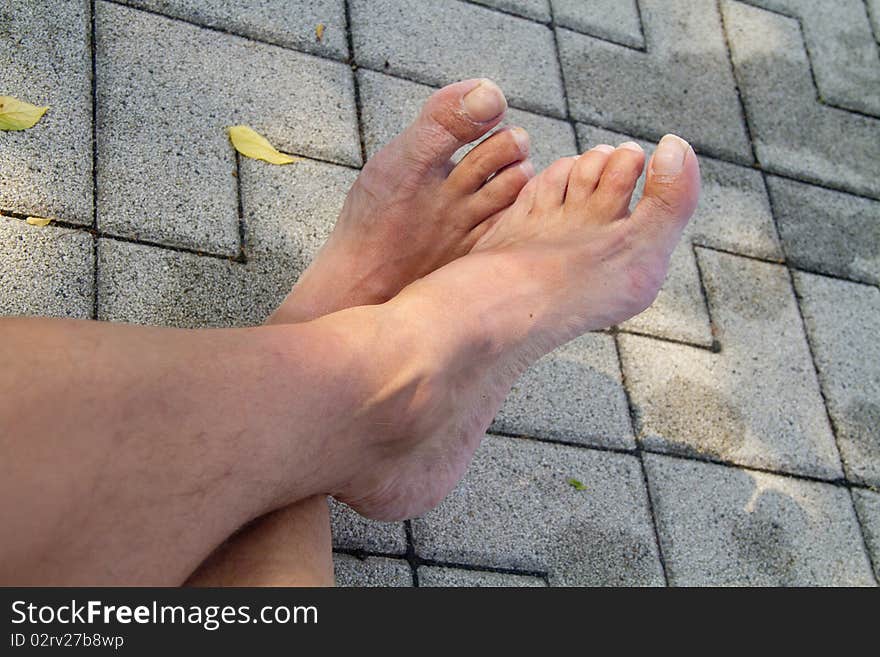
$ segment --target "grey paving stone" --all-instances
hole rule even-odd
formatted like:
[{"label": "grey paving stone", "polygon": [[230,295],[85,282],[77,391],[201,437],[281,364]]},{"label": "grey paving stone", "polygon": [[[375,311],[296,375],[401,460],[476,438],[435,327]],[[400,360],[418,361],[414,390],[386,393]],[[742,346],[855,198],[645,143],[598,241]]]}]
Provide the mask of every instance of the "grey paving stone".
[{"label": "grey paving stone", "polygon": [[[453,493],[436,509],[413,521],[413,536],[417,553],[426,558],[463,563],[548,572],[550,585],[659,585],[663,580],[640,464],[634,456],[511,438],[486,436],[467,473]],[[566,482],[573,477],[586,484],[587,490],[579,491]]]},{"label": "grey paving stone", "polygon": [[794,279],[821,384],[832,420],[847,477],[852,481],[880,488],[880,342],[876,339],[880,328],[880,292],[878,288],[795,271]]},{"label": "grey paving stone", "polygon": [[880,202],[768,175],[767,182],[773,201],[775,214],[789,263],[794,266],[874,284],[880,283]]},{"label": "grey paving stone", "polygon": [[[417,115],[421,106],[434,90],[434,88],[366,70],[359,70],[358,75],[360,91],[365,148],[369,158],[403,130]],[[522,127],[529,132],[531,139],[531,159],[537,171],[543,169],[560,157],[577,154],[577,147],[573,131],[567,122],[516,109],[509,108],[502,126],[513,125]],[[467,153],[471,148],[465,147],[456,154],[456,160]]]},{"label": "grey paving stone", "polygon": [[634,448],[635,444],[626,397],[622,382],[614,339],[610,334],[592,333],[573,340],[540,359],[516,382],[489,430],[505,433],[611,447]]},{"label": "grey paving stone", "polygon": [[[254,39],[334,58],[343,59],[348,57],[344,0],[262,0],[256,3],[246,0],[224,0],[208,2],[201,0],[122,0],[127,4],[176,17],[199,24],[250,37]],[[318,40],[316,30],[318,23],[325,26],[322,38]]]},{"label": "grey paving stone", "polygon": [[546,22],[550,20],[550,9],[548,0],[469,0],[469,1],[506,11],[536,20]]},{"label": "grey paving stone", "polygon": [[357,62],[363,65],[438,86],[466,78],[485,77],[493,79],[505,92],[510,102],[516,106],[557,116],[564,116],[565,106],[552,32],[545,25],[492,11],[475,5],[449,0],[424,3],[413,0],[352,0],[353,45]]},{"label": "grey paving stone", "polygon": [[408,563],[403,560],[371,556],[363,559],[345,554],[334,553],[333,557],[336,585],[342,587],[408,587],[413,586],[412,574]]},{"label": "grey paving stone", "polygon": [[880,0],[866,0],[866,6],[872,26],[875,41],[880,41]]},{"label": "grey paving stone", "polygon": [[555,24],[600,38],[634,48],[644,48],[645,44],[636,0],[592,0],[588,3],[581,0],[552,0]]},{"label": "grey paving stone", "polygon": [[744,465],[827,478],[839,478],[842,470],[787,271],[784,267],[703,249],[697,250],[721,353],[627,335],[619,335],[623,369],[636,417],[638,439],[649,450],[706,456]]},{"label": "grey paving stone", "polygon": [[785,14],[799,19],[819,93],[823,101],[842,107],[876,115],[880,114],[880,68],[878,64],[878,47],[871,29],[864,0],[838,0],[831,2],[824,0],[749,0],[752,4]]},{"label": "grey paving stone", "polygon": [[92,317],[94,305],[94,259],[93,238],[88,232],[52,226],[38,227],[29,225],[23,220],[0,215],[0,316],[54,316],[86,319]]},{"label": "grey paving stone", "polygon": [[224,131],[227,126],[241,123],[250,124],[280,149],[353,164],[360,164],[351,72],[348,66],[223,34],[118,5],[99,3],[97,16],[98,120],[98,220],[102,231],[221,254],[238,254],[239,242],[234,152]]},{"label": "grey paving stone", "polygon": [[752,162],[751,150],[741,113],[716,5],[713,0],[642,0],[641,5],[647,53],[560,28],[557,35],[571,112],[575,118],[590,123],[655,138],[674,131],[706,152],[745,163]]},{"label": "grey paving stone", "polygon": [[330,503],[331,523],[334,547],[339,548],[371,551],[377,552],[403,554],[406,550],[406,537],[403,523],[392,523],[380,522],[367,519],[357,513],[344,504],[338,502],[331,498]]},{"label": "grey paving stone", "polygon": [[880,183],[876,164],[880,157],[879,120],[821,104],[818,99],[797,20],[737,2],[724,0],[722,6],[733,62],[739,82],[758,159],[765,169],[810,181],[825,183],[874,197],[880,196]]},{"label": "grey paving stone", "polygon": [[36,126],[24,131],[3,132],[0,141],[0,210],[61,219],[70,223],[91,224],[93,220],[92,189],[92,109],[90,37],[90,19],[85,2],[66,2],[46,3],[27,1],[3,4],[0,8],[0,94],[13,96],[36,105],[49,105],[50,109]]},{"label": "grey paving stone", "polygon": [[880,493],[855,488],[852,492],[857,513],[863,529],[863,534],[873,562],[875,577],[880,583]]},{"label": "grey paving stone", "polygon": [[[673,254],[667,280],[653,305],[646,311],[621,325],[624,330],[659,336],[708,347],[714,342],[706,305],[700,287],[699,273],[691,244],[705,245],[766,259],[782,260],[782,253],[771,213],[766,190],[760,172],[701,155],[702,191],[698,207],[685,232],[681,243]],[[587,149],[601,143],[616,145],[633,138],[627,135],[578,123],[578,134],[582,148]],[[635,139],[645,149],[647,159],[653,152],[654,144]],[[642,194],[644,176],[637,186],[633,204]]]},{"label": "grey paving stone", "polygon": [[428,566],[422,566],[418,568],[419,583],[420,587],[545,587],[546,583],[543,579],[532,576],[446,567]]},{"label": "grey paving stone", "polygon": [[765,473],[655,455],[645,454],[645,462],[661,543],[670,584],[684,586],[716,585],[783,586],[865,586],[874,584],[848,491],[842,487]]}]

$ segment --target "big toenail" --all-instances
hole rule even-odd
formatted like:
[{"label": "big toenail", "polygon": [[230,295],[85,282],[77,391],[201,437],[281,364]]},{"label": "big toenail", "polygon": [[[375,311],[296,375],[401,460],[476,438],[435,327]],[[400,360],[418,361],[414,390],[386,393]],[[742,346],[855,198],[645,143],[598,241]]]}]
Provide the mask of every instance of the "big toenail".
[{"label": "big toenail", "polygon": [[524,160],[526,161],[521,162],[519,166],[526,176],[530,178],[535,175],[535,170],[533,164],[528,160]]},{"label": "big toenail", "polygon": [[685,141],[674,135],[668,134],[661,139],[656,151],[653,156],[651,168],[654,173],[661,176],[673,176],[679,174],[683,167],[685,159],[690,147]]},{"label": "big toenail", "polygon": [[630,141],[622,143],[617,147],[638,152],[642,152],[644,150],[636,142]]},{"label": "big toenail", "polygon": [[466,94],[463,99],[463,107],[468,116],[475,122],[484,122],[495,118],[507,108],[507,102],[500,88],[488,79],[483,79],[478,86]]},{"label": "big toenail", "polygon": [[614,151],[614,147],[606,144],[601,144],[596,146],[591,149],[593,151],[597,151],[605,153],[610,153]]},{"label": "big toenail", "polygon": [[518,127],[511,130],[512,135],[522,154],[528,154],[529,150],[529,144],[530,142],[528,134],[524,129]]}]

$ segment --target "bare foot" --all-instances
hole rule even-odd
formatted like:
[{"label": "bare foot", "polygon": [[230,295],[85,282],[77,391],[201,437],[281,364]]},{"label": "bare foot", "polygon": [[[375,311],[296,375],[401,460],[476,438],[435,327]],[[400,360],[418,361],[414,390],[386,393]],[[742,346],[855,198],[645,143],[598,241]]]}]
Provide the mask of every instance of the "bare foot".
[{"label": "bare foot", "polygon": [[650,163],[644,194],[632,213],[628,210],[634,186],[644,167],[644,153],[635,143],[597,147],[577,158],[561,159],[528,183],[515,202],[474,245],[470,253],[412,284],[384,306],[381,321],[391,337],[403,328],[410,338],[394,345],[406,365],[393,369],[395,376],[375,383],[378,392],[364,404],[364,417],[386,429],[372,438],[367,450],[373,456],[334,495],[368,517],[389,520],[414,516],[437,505],[460,478],[482,436],[517,376],[537,358],[584,332],[608,327],[641,312],[652,303],[665,277],[670,255],[697,202],[700,184],[697,157],[686,142],[672,135],[663,138]]},{"label": "bare foot", "polygon": [[477,146],[456,165],[450,159],[455,151],[485,134],[499,124],[508,105],[500,89],[489,80],[473,79],[452,84],[434,93],[424,105],[417,119],[401,134],[368,161],[349,193],[337,223],[326,244],[273,316],[272,323],[288,323],[311,319],[346,307],[381,303],[393,297],[407,284],[468,252],[489,227],[500,211],[508,207],[535,172],[528,159],[529,139],[522,128],[502,129]]}]

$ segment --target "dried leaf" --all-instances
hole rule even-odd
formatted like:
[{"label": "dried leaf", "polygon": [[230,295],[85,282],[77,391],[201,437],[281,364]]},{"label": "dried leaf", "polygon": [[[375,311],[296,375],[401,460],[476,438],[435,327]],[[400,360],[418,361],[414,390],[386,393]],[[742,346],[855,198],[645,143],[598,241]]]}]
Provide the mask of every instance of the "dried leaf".
[{"label": "dried leaf", "polygon": [[51,218],[46,218],[40,217],[30,216],[26,218],[26,223],[30,224],[30,225],[42,227],[47,225],[54,220]]},{"label": "dried leaf", "polygon": [[325,29],[325,25],[323,23],[319,23],[316,27],[315,32],[318,41],[322,40]]},{"label": "dried leaf", "polygon": [[27,129],[35,125],[49,108],[48,106],[40,107],[22,101],[10,96],[0,96],[0,130],[14,131]]},{"label": "dried leaf", "polygon": [[587,490],[587,487],[580,481],[574,478],[569,478],[566,483],[570,484],[575,490],[582,491]]},{"label": "dried leaf", "polygon": [[277,151],[266,139],[248,126],[240,125],[228,127],[228,132],[230,140],[236,150],[241,154],[247,157],[260,160],[279,165],[296,162],[302,159],[290,156]]}]

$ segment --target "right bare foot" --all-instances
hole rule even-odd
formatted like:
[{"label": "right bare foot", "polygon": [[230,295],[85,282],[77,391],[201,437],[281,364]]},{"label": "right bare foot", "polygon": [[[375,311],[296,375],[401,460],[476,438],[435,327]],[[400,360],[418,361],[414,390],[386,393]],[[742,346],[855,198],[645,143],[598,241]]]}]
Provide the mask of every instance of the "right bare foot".
[{"label": "right bare foot", "polygon": [[606,328],[639,313],[652,303],[665,277],[671,253],[698,200],[700,184],[697,157],[686,142],[672,135],[663,138],[650,164],[644,195],[630,215],[631,194],[644,166],[644,152],[633,142],[617,147],[599,146],[577,158],[562,158],[526,185],[515,202],[474,246],[470,253],[412,284],[381,309],[386,335],[410,335],[409,342],[395,344],[392,353],[401,352],[404,365],[376,383],[377,391],[364,406],[364,417],[382,428],[367,447],[376,462],[364,461],[358,473],[333,494],[366,516],[388,520],[420,514],[438,504],[460,478],[482,436],[514,381],[532,362],[555,347],[587,331]]}]

